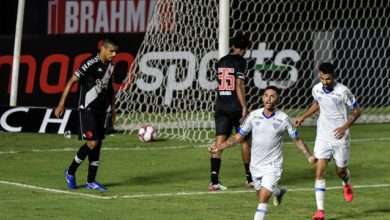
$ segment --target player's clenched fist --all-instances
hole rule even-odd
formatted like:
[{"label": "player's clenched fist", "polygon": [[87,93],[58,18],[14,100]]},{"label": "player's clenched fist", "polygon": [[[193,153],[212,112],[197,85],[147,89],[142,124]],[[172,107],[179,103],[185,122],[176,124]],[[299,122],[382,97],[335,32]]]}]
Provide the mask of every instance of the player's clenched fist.
[{"label": "player's clenched fist", "polygon": [[219,150],[217,146],[215,145],[211,146],[209,146],[208,149],[209,152],[213,154],[218,152]]}]

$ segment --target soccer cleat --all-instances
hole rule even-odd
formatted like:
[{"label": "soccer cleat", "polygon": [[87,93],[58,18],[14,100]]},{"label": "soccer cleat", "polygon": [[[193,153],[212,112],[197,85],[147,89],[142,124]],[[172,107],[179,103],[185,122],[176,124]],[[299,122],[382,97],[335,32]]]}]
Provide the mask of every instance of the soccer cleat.
[{"label": "soccer cleat", "polygon": [[315,215],[312,216],[312,220],[325,220],[325,214],[324,210],[317,210],[317,213],[316,211]]},{"label": "soccer cleat", "polygon": [[245,184],[247,188],[254,188],[254,182],[252,181],[248,182],[247,180],[246,183],[247,184]]},{"label": "soccer cleat", "polygon": [[275,207],[279,206],[281,204],[282,200],[282,199],[287,191],[287,189],[283,188],[281,188],[280,191],[279,195],[273,197],[273,203]]},{"label": "soccer cleat", "polygon": [[102,190],[103,191],[107,190],[108,189],[99,183],[95,181],[95,182],[90,183],[86,182],[86,189]]},{"label": "soccer cleat", "polygon": [[209,191],[215,191],[220,190],[224,191],[222,190],[227,190],[227,187],[222,185],[221,183],[215,184],[213,185],[211,182],[208,188]]},{"label": "soccer cleat", "polygon": [[71,189],[77,189],[76,180],[75,176],[71,175],[68,174],[68,169],[65,169],[64,174],[68,188]]},{"label": "soccer cleat", "polygon": [[345,199],[349,204],[353,199],[354,193],[353,195],[352,186],[349,184],[348,184],[343,187],[344,191],[344,195]]}]

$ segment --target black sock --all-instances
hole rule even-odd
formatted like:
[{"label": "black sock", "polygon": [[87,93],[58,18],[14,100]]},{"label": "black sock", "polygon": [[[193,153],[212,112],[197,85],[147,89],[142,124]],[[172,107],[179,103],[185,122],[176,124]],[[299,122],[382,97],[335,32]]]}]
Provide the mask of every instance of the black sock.
[{"label": "black sock", "polygon": [[89,158],[89,164],[88,171],[87,182],[91,183],[94,182],[96,177],[99,164],[100,152],[101,147],[102,143],[103,142],[99,141],[96,147],[91,150],[88,156]]},{"label": "black sock", "polygon": [[68,174],[71,175],[75,175],[75,173],[77,169],[80,165],[81,163],[86,157],[89,153],[90,152],[90,148],[86,145],[88,144],[83,144],[79,149],[76,156],[73,160],[70,166],[69,165]]},{"label": "black sock", "polygon": [[96,164],[91,164],[90,162],[88,169],[88,173],[87,182],[90,183],[94,182],[95,180],[98,168],[98,165]]},{"label": "black sock", "polygon": [[218,184],[219,182],[218,176],[221,164],[221,159],[219,158],[211,158],[211,181],[212,185]]},{"label": "black sock", "polygon": [[253,182],[252,176],[249,168],[249,164],[248,163],[244,163],[245,171],[246,175],[246,179],[248,183],[251,182]]}]

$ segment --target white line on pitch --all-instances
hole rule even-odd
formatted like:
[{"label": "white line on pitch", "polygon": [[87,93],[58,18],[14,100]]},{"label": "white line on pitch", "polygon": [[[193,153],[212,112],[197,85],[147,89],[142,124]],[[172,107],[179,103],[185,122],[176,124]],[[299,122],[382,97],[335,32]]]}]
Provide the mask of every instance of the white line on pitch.
[{"label": "white line on pitch", "polygon": [[[120,198],[127,199],[147,198],[152,197],[167,197],[180,196],[203,195],[228,194],[254,193],[254,190],[241,190],[229,191],[231,190],[212,192],[207,191],[195,192],[188,192],[166,193],[144,194],[127,195],[119,196],[100,196],[91,194],[74,192],[65,190],[61,190],[43,187],[25,184],[7,181],[0,180],[0,184],[10,185],[19,187],[32,189],[50,192],[52,193],[67,194],[96,199],[105,199],[103,200]],[[373,188],[386,187],[390,187],[390,184],[377,184],[375,185],[354,185],[353,188]],[[292,188],[287,190],[290,192],[307,191],[313,191],[313,188]],[[333,190],[340,189],[343,187],[327,187],[327,190]]]},{"label": "white line on pitch", "polygon": [[[210,192],[206,191],[198,192],[186,192],[168,193],[146,194],[132,195],[128,195],[118,196],[118,198],[138,198],[157,197],[161,197],[180,196],[201,195],[225,194],[235,194],[248,193],[252,193],[255,191],[253,190],[237,190],[233,191],[227,190],[225,191],[218,191]],[[390,187],[390,184],[377,184],[375,185],[354,185],[353,188],[373,188],[386,187]],[[314,189],[312,188],[293,188],[289,189],[290,188],[286,189],[290,192],[299,191],[314,191]],[[331,190],[342,189],[342,187],[327,187],[326,190]]]},{"label": "white line on pitch", "polygon": [[0,180],[0,183],[3,184],[15,186],[25,188],[33,189],[37,190],[46,191],[54,193],[67,194],[75,195],[79,196],[92,198],[97,199],[113,199],[117,197],[115,196],[100,196],[91,194],[81,193],[63,190],[54,189],[43,187],[25,184],[13,182],[5,181]]},{"label": "white line on pitch", "polygon": [[[107,151],[141,151],[152,150],[150,151],[157,150],[172,150],[179,149],[200,148],[205,148],[209,146],[210,145],[199,144],[201,145],[184,145],[180,146],[160,147],[156,148],[156,147],[151,148],[145,147],[138,147],[140,146],[125,148],[109,148],[111,147],[104,148],[103,146],[102,150]],[[8,154],[25,153],[29,153],[34,152],[32,153],[45,152],[58,152],[77,151],[78,148],[62,148],[58,149],[38,149],[18,151],[13,150],[9,151],[0,151],[0,154]],[[376,141],[389,141],[390,139],[390,138],[375,138],[371,139],[352,139],[352,142],[357,142]],[[305,141],[305,143],[312,144],[315,142],[313,141]],[[293,142],[286,142],[283,144],[293,144]]]}]

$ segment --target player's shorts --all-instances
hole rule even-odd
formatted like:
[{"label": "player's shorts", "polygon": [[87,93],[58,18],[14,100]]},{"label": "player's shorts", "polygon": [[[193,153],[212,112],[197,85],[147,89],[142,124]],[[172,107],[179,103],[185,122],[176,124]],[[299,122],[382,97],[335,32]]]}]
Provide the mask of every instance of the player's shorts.
[{"label": "player's shorts", "polygon": [[239,121],[242,116],[242,111],[223,111],[217,110],[214,115],[216,131],[216,136],[223,135],[230,136],[233,128],[234,128],[237,132],[240,125]]},{"label": "player's shorts", "polygon": [[322,159],[332,159],[334,160],[337,167],[343,168],[348,166],[349,162],[350,148],[350,144],[347,142],[342,143],[338,143],[323,141],[316,140],[313,154],[315,158]]},{"label": "player's shorts", "polygon": [[268,191],[273,192],[275,188],[277,186],[282,174],[282,168],[271,166],[260,166],[262,167],[258,167],[255,169],[261,172],[252,172],[253,169],[251,169],[252,177],[254,184],[254,188],[256,191],[261,189],[263,187],[267,189]]},{"label": "player's shorts", "polygon": [[105,130],[106,130],[105,126],[106,112],[101,112],[99,113],[93,112],[86,110],[79,110],[79,139],[82,140],[103,140],[105,137]]}]

